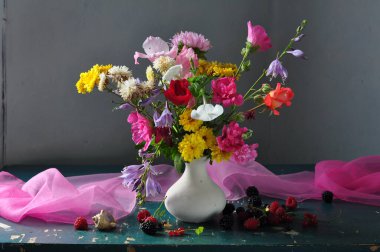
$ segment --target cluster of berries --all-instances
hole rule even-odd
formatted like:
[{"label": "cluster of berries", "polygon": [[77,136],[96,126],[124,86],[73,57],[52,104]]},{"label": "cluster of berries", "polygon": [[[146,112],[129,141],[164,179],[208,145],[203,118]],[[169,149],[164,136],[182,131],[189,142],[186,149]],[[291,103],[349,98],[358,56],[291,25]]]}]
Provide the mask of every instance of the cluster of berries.
[{"label": "cluster of berries", "polygon": [[[153,235],[157,233],[157,231],[163,230],[166,223],[167,222],[159,222],[155,217],[151,216],[151,214],[148,210],[144,209],[139,211],[137,215],[137,219],[140,224],[140,229],[145,233],[149,235]],[[172,237],[175,236],[183,236],[185,233],[185,229],[181,227],[180,228],[173,230],[168,230],[168,235]]]}]

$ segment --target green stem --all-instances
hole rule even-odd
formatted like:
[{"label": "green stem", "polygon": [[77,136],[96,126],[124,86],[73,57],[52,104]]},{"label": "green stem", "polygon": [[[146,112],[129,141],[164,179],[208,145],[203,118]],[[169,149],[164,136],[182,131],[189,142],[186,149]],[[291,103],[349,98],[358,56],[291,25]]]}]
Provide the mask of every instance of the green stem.
[{"label": "green stem", "polygon": [[234,75],[235,79],[237,77],[241,70],[241,68],[243,65],[245,61],[248,56],[249,52],[249,51],[246,47],[246,51],[243,56],[242,61],[241,61],[237,70],[235,74]]}]

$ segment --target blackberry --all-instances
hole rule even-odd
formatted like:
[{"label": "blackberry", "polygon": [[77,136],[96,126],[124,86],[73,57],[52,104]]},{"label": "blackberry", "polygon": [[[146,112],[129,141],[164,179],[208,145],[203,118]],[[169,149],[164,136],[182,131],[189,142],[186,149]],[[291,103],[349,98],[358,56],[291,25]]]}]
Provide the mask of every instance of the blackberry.
[{"label": "blackberry", "polygon": [[333,194],[331,191],[324,191],[322,194],[322,198],[324,202],[328,203],[332,203],[334,195]]},{"label": "blackberry", "polygon": [[155,223],[151,221],[146,221],[140,224],[140,229],[145,233],[149,235],[154,235],[157,231],[157,223]]},{"label": "blackberry", "polygon": [[225,215],[220,219],[219,224],[224,230],[231,230],[233,225],[233,216],[231,215]]},{"label": "blackberry", "polygon": [[255,218],[258,219],[262,216],[263,216],[263,211],[260,210],[260,209],[254,208],[256,209],[250,209],[246,211],[248,211],[250,216]]},{"label": "blackberry", "polygon": [[244,207],[240,207],[236,208],[236,213],[239,214],[241,212],[245,212],[245,211]]},{"label": "blackberry", "polygon": [[261,207],[262,203],[261,197],[257,195],[251,197],[249,197],[248,201],[248,205],[250,206],[257,207]]},{"label": "blackberry", "polygon": [[248,197],[257,196],[259,195],[259,193],[258,189],[254,186],[251,186],[246,189],[246,194]]},{"label": "blackberry", "polygon": [[231,203],[227,203],[225,206],[225,207],[222,213],[224,214],[222,215],[228,215],[233,214],[234,210],[235,210],[235,206]]}]

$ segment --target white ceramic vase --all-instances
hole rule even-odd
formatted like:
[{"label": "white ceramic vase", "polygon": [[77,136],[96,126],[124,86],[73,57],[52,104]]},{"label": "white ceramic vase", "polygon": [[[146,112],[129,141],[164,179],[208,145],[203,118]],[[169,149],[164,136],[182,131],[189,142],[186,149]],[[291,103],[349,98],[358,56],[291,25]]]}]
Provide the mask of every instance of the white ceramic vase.
[{"label": "white ceramic vase", "polygon": [[185,171],[178,181],[170,187],[166,194],[165,206],[170,213],[178,219],[185,222],[198,223],[204,222],[213,217],[213,216],[222,212],[226,203],[226,199],[223,191],[212,181],[207,172],[206,167],[209,161],[206,157],[204,157],[185,164],[186,166]]}]

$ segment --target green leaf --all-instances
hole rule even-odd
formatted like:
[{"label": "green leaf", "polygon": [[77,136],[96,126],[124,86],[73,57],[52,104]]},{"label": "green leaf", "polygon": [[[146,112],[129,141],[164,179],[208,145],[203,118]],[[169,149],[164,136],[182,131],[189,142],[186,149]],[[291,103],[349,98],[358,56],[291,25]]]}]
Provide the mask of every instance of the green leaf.
[{"label": "green leaf", "polygon": [[195,232],[198,236],[202,234],[204,230],[204,227],[203,226],[199,226],[196,230],[195,228]]},{"label": "green leaf", "polygon": [[184,171],[184,163],[180,154],[178,154],[180,153],[176,154],[173,160],[174,162],[174,166],[176,169],[178,173],[183,173]]}]

